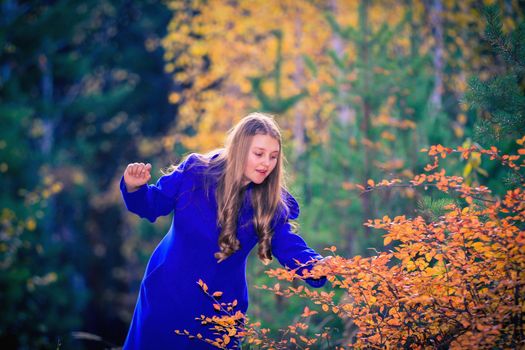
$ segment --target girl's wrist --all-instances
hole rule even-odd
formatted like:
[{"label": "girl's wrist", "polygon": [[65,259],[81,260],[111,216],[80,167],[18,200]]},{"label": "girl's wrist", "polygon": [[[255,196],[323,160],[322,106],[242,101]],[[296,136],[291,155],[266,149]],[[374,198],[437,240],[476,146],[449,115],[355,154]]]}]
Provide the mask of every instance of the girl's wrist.
[{"label": "girl's wrist", "polygon": [[128,193],[131,193],[136,191],[142,186],[130,186],[126,184],[125,186]]}]

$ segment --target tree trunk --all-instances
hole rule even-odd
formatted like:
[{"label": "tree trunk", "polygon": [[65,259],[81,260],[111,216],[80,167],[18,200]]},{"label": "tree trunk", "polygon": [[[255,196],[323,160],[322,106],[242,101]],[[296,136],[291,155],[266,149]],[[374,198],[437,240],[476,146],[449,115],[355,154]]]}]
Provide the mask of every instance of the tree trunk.
[{"label": "tree trunk", "polygon": [[[42,122],[43,133],[39,143],[40,151],[43,161],[47,163],[51,160],[54,141],[55,127],[51,110],[53,105],[54,92],[53,73],[53,69],[46,51],[38,56],[38,62],[41,75],[40,83],[42,103],[43,107],[40,114]],[[51,239],[56,238],[56,201],[55,196],[52,196],[47,199],[47,215],[43,221],[44,225],[44,232],[53,233],[50,237]],[[44,243],[48,244],[52,244],[51,240],[47,239]]]},{"label": "tree trunk", "polygon": [[[337,118],[343,127],[354,124],[355,122],[355,110],[351,108],[348,104],[346,99],[348,95],[347,92],[340,89],[336,98],[336,104]],[[330,40],[331,46],[335,52],[338,58],[343,58],[345,46],[344,42],[338,34],[333,31]],[[328,4],[328,10],[335,15],[337,14],[338,10],[338,5],[337,0],[330,0]]]},{"label": "tree trunk", "polygon": [[[0,24],[7,28],[9,23],[13,21],[16,17],[15,15],[18,8],[18,3],[14,0],[6,0],[1,4],[0,11]],[[0,81],[8,81],[11,74],[12,69],[9,61],[5,61],[0,67]]]},{"label": "tree trunk", "polygon": [[[298,168],[298,161],[300,157],[306,150],[305,135],[305,121],[304,117],[305,113],[304,105],[304,101],[299,101],[294,108],[294,122],[293,127],[294,143],[294,147],[296,160],[295,164]],[[305,77],[304,79],[305,72],[304,63],[301,55],[297,55],[295,58],[295,63],[294,82],[299,91],[303,90],[305,83]],[[297,11],[294,22],[294,47],[297,52],[301,52],[302,28],[302,21],[299,6],[295,6],[295,10]]]},{"label": "tree trunk", "polygon": [[[370,62],[369,51],[369,47],[368,8],[368,1],[365,0],[361,2],[359,9],[359,20],[360,30],[363,36],[361,42],[359,53],[361,62],[364,66],[364,74],[369,75],[372,69]],[[370,79],[366,76],[364,78],[365,81],[362,101],[362,110],[363,114],[360,129],[362,139],[371,140],[370,128],[372,113],[370,101],[369,83]],[[370,160],[372,155],[370,149],[371,148],[364,144],[363,161],[363,180],[366,181],[371,177]],[[367,220],[372,218],[372,204],[369,193],[365,193],[361,197],[363,212],[363,222],[366,222]],[[364,227],[364,232],[367,237],[371,234],[371,229],[368,227]]]},{"label": "tree trunk", "polygon": [[442,96],[444,91],[443,80],[443,70],[444,64],[443,59],[444,45],[443,22],[443,5],[441,0],[433,0],[430,9],[430,22],[432,33],[434,40],[433,65],[434,65],[434,88],[430,98],[430,114],[431,118],[435,118],[442,108]]}]

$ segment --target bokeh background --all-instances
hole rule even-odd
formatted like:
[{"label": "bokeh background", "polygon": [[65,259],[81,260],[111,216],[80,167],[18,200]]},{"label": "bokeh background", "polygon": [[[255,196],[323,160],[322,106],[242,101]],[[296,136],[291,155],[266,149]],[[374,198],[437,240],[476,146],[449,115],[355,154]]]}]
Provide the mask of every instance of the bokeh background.
[{"label": "bokeh background", "polygon": [[[162,175],[159,170],[177,162],[189,152],[206,152],[222,145],[226,131],[248,112],[263,111],[275,115],[285,139],[289,186],[301,205],[300,233],[320,254],[327,255],[323,249],[334,244],[342,256],[368,255],[383,247],[382,235],[362,225],[365,221],[385,215],[430,215],[443,194],[407,187],[362,193],[355,186],[371,179],[412,178],[429,162],[420,149],[436,143],[448,146],[495,145],[505,153],[515,148],[512,137],[523,133],[523,106],[511,111],[504,109],[523,100],[523,70],[513,70],[513,61],[501,57],[507,46],[496,38],[515,31],[524,14],[525,1],[421,0],[385,1],[327,0],[91,1],[62,0],[50,1],[2,0],[0,10],[0,339],[3,349],[100,348],[121,346],[127,332],[147,258],[169,228],[171,217],[160,218],[154,225],[127,212],[117,185],[128,162],[149,162],[153,164],[152,183]],[[264,266],[252,253],[247,272],[250,289],[249,317],[274,330],[296,321],[307,301],[281,298],[256,286],[275,283],[263,272],[279,263]],[[511,178],[502,168],[473,156],[468,159],[448,160],[450,172],[464,176],[468,184],[483,184],[502,194]],[[490,37],[484,12],[487,5],[496,5],[503,32]],[[351,335],[351,326],[329,317],[312,319],[312,328],[337,327],[343,337]],[[494,82],[498,78],[500,94],[490,94],[483,82]]]}]

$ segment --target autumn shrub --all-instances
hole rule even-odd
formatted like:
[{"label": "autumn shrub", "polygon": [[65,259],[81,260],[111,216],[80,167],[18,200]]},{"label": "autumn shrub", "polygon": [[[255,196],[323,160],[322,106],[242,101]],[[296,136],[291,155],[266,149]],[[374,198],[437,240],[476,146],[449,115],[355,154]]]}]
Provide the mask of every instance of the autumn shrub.
[{"label": "autumn shrub", "polygon": [[[425,172],[406,182],[399,179],[384,180],[377,183],[370,179],[366,186],[356,185],[361,191],[372,191],[387,187],[409,186],[414,187],[433,187],[449,195],[464,199],[464,204],[448,204],[443,215],[430,222],[419,216],[410,219],[404,215],[393,218],[386,217],[368,221],[364,225],[385,231],[384,238],[385,249],[371,257],[356,256],[350,259],[338,256],[336,247],[326,248],[333,256],[314,267],[305,277],[328,276],[330,292],[311,290],[304,285],[283,287],[280,282],[272,287],[260,287],[281,296],[307,298],[313,306],[305,308],[303,315],[305,322],[299,322],[281,330],[281,336],[277,339],[268,336],[269,331],[257,323],[250,323],[244,314],[234,313],[234,308],[226,308],[217,301],[217,316],[199,320],[216,327],[217,339],[207,341],[224,349],[233,337],[243,339],[247,347],[260,349],[395,348],[420,349],[433,348],[505,349],[524,347],[525,271],[525,195],[521,170],[525,165],[524,137],[516,141],[521,147],[516,155],[501,155],[497,148],[483,149],[476,145],[454,149],[439,145],[423,150],[435,161],[425,167]],[[503,198],[493,197],[488,187],[466,185],[461,176],[448,176],[444,168],[439,169],[441,159],[456,152],[463,158],[482,155],[498,161],[517,175],[520,180],[519,184],[508,190]],[[330,332],[322,332],[306,336],[309,325],[307,318],[316,313],[330,314],[353,323],[357,330],[351,339],[330,339]],[[297,278],[295,271],[278,268],[266,272],[280,281],[291,281]],[[344,298],[336,298],[336,290],[344,291]]]}]

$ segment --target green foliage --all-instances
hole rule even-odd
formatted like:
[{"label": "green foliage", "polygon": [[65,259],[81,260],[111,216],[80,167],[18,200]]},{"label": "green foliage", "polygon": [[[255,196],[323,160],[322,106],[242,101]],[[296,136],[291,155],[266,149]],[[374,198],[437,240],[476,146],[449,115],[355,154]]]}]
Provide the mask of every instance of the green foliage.
[{"label": "green foliage", "polygon": [[524,72],[525,64],[525,22],[522,21],[518,23],[516,28],[511,33],[507,34],[503,32],[502,16],[498,5],[494,5],[483,8],[483,14],[487,22],[487,25],[485,31],[485,37],[497,54],[501,55],[507,64],[509,64],[516,73],[521,76]]},{"label": "green foliage", "polygon": [[510,140],[518,138],[525,133],[525,98],[523,81],[525,72],[525,23],[522,19],[511,33],[504,33],[500,9],[497,4],[484,9],[484,13],[487,23],[485,34],[485,38],[494,54],[502,58],[504,63],[503,70],[492,75],[489,79],[483,80],[474,76],[469,82],[469,90],[465,97],[466,101],[471,107],[484,112],[476,123],[475,128],[474,140],[484,146],[505,144],[504,149],[510,147]]},{"label": "green foliage", "polygon": [[424,196],[419,200],[417,202],[417,213],[423,217],[426,222],[431,222],[438,221],[440,217],[444,215],[448,211],[444,207],[451,204],[459,204],[458,202],[450,198],[434,198],[430,196]]},{"label": "green foliage", "polygon": [[[469,82],[469,89],[465,97],[466,103],[479,114],[474,127],[474,141],[485,147],[492,145],[496,146],[506,153],[516,152],[518,146],[511,140],[519,138],[525,134],[525,87],[524,83],[525,73],[525,21],[520,19],[513,30],[508,33],[504,32],[501,11],[498,5],[485,7],[483,13],[487,22],[484,38],[489,46],[490,51],[501,61],[501,66],[491,72],[489,78],[472,77]],[[505,189],[513,188],[522,180],[514,173],[498,167],[493,167],[488,169],[487,183],[498,193],[504,193]]]},{"label": "green foliage", "polygon": [[11,349],[82,348],[84,343],[73,339],[71,331],[88,329],[115,344],[122,344],[134,304],[134,297],[124,298],[142,276],[145,261],[136,262],[144,251],[152,252],[144,241],[154,241],[151,236],[123,238],[117,234],[123,225],[120,214],[123,210],[115,184],[126,162],[139,158],[135,141],[162,133],[166,124],[173,120],[173,111],[166,100],[170,80],[162,75],[162,54],[155,43],[165,31],[170,11],[159,1],[132,3],[125,1],[107,1],[87,2],[74,0],[53,2],[5,2],[0,9],[0,116],[0,183],[3,189],[0,199],[1,232],[0,239],[0,301],[3,307],[0,317],[0,344]]}]

